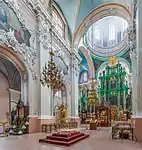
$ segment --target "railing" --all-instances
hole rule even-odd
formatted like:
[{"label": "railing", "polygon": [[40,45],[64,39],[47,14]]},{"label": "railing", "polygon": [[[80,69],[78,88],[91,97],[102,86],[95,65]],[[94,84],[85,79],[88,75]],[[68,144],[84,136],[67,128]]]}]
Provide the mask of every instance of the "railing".
[{"label": "railing", "polygon": [[61,124],[52,123],[50,124],[42,124],[42,132],[50,132],[50,133],[55,130],[56,130],[60,129],[58,130],[65,128],[72,129],[73,128],[77,128],[77,122],[67,122],[69,123]]}]

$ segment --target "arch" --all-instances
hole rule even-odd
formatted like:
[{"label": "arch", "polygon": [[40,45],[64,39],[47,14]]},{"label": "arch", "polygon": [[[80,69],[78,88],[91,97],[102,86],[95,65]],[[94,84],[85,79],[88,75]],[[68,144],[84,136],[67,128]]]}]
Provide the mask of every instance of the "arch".
[{"label": "arch", "polygon": [[20,74],[21,78],[21,99],[24,103],[24,105],[28,105],[29,103],[29,96],[30,96],[29,92],[28,88],[29,90],[29,83],[28,85],[29,80],[28,79],[29,75],[29,71],[28,68],[24,62],[23,58],[21,56],[17,51],[16,53],[13,49],[6,47],[8,46],[0,45],[0,57],[3,58],[7,59],[8,60],[16,67]]},{"label": "arch", "polygon": [[11,62],[12,62],[15,67],[17,68],[20,73],[21,77],[23,80],[27,80],[28,78],[28,72],[26,67],[22,61],[22,59],[18,58],[20,57],[16,55],[18,54],[16,54],[10,49],[5,46],[0,46],[0,57],[6,58],[7,59]]},{"label": "arch", "polygon": [[94,77],[94,66],[91,59],[89,54],[87,50],[82,46],[79,48],[81,52],[82,52],[85,57],[89,67],[90,76],[91,77],[89,78]]},{"label": "arch", "polygon": [[[127,60],[123,58],[118,58],[118,60],[119,60],[121,64],[127,65],[127,66],[129,70],[130,71],[127,70],[126,72],[128,73],[129,72],[130,74],[131,70],[131,66]],[[98,69],[96,74],[96,78],[98,78],[100,71],[104,69],[102,68],[104,68],[108,65],[108,61],[104,62]]]},{"label": "arch", "polygon": [[80,24],[78,28],[76,30],[74,35],[73,44],[75,48],[77,48],[80,40],[83,35],[88,28],[95,22],[103,18],[103,17],[112,16],[116,16],[120,17],[124,19],[128,22],[132,21],[131,20],[131,14],[127,8],[123,5],[119,3],[105,3],[107,4],[103,4],[94,9],[91,13],[88,14]]}]

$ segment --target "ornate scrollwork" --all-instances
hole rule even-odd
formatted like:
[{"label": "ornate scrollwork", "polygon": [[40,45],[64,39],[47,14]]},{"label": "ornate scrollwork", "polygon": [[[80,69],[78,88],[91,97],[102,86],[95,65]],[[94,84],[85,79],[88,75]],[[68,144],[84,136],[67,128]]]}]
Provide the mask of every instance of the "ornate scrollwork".
[{"label": "ornate scrollwork", "polygon": [[30,42],[30,47],[26,46],[26,44],[25,43],[19,44],[14,35],[14,31],[12,30],[11,30],[8,32],[5,31],[0,29],[0,43],[5,45],[11,48],[17,53],[22,56],[23,59],[26,63],[28,67],[32,74],[34,80],[35,78],[36,80],[36,68],[35,64],[36,56],[36,36],[34,31],[28,28],[28,24],[27,26],[26,21],[16,2],[17,1],[9,0],[0,0],[0,1],[4,1],[8,6],[10,8],[13,10],[17,17],[19,22],[21,23],[23,29],[29,31],[30,35],[31,33]]},{"label": "ornate scrollwork", "polygon": [[27,64],[32,73],[33,77],[33,79],[36,79],[35,66],[36,53],[32,51],[34,50],[30,47],[27,47],[25,43],[21,44],[20,45],[16,39],[15,40],[14,34],[12,37],[12,33],[8,32],[7,34],[4,30],[0,30],[0,42],[1,44],[5,44],[8,47],[12,48],[13,52],[14,51],[20,55],[21,55],[23,59]]}]

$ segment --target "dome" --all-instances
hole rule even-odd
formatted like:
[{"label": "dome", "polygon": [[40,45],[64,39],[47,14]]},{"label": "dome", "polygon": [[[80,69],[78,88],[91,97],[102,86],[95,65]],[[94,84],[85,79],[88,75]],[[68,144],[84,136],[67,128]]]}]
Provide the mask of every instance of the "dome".
[{"label": "dome", "polygon": [[133,0],[55,0],[55,1],[60,8],[64,15],[67,21],[72,33],[77,30],[77,29],[86,16],[92,11],[99,6],[103,4],[113,3],[120,4],[124,5],[128,10],[131,10]]},{"label": "dome", "polygon": [[122,18],[115,16],[110,16],[102,19],[101,19],[90,26],[87,31],[85,35],[85,41],[86,45],[91,52],[96,55],[100,57],[107,57],[112,55],[116,55],[120,53],[121,53],[121,51],[125,50],[127,45],[127,29],[128,25],[127,21]]}]

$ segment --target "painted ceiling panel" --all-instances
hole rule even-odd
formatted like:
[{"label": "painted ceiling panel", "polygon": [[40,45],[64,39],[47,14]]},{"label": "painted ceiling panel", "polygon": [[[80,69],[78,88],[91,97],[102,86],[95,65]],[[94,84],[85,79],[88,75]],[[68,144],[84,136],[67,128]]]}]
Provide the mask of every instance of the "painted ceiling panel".
[{"label": "painted ceiling panel", "polygon": [[62,11],[69,25],[70,29],[72,33],[77,29],[79,25],[86,16],[95,8],[102,4],[111,2],[115,2],[123,4],[128,8],[129,7],[131,7],[132,0],[55,0],[58,5]]}]

